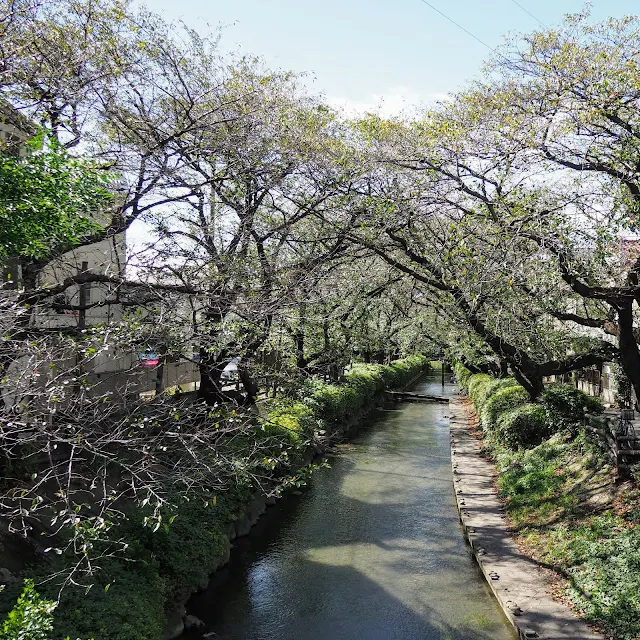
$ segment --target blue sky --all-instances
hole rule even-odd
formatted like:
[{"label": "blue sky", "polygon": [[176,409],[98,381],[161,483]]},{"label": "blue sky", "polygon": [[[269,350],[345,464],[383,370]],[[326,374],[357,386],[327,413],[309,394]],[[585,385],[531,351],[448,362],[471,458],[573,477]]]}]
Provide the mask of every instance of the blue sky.
[{"label": "blue sky", "polygon": [[[224,25],[223,48],[262,56],[270,67],[309,73],[309,84],[315,92],[324,94],[333,105],[359,112],[380,110],[385,115],[395,115],[405,107],[439,99],[464,87],[465,83],[478,76],[482,63],[491,54],[488,49],[419,0],[146,0],[147,7],[171,20],[180,19],[201,32],[212,31]],[[436,7],[492,47],[499,46],[508,32],[528,32],[540,27],[539,23],[510,0],[428,0]],[[581,11],[585,5],[583,0],[516,0],[548,27],[558,25],[565,14]],[[592,0],[592,17],[598,20],[640,12],[639,0]],[[130,247],[148,235],[145,226],[139,222],[127,232]]]},{"label": "blue sky", "polygon": [[[413,102],[438,98],[463,87],[465,82],[477,76],[482,63],[490,53],[485,47],[419,0],[148,0],[146,6],[170,19],[180,19],[201,31],[226,24],[223,40],[224,47],[262,56],[270,67],[311,73],[310,84],[316,92],[324,93],[331,102],[361,109],[375,106],[382,97],[389,111],[400,109],[403,99]],[[527,32],[540,27],[539,23],[510,0],[428,0],[436,7],[492,47],[498,46],[509,31]],[[517,0],[521,5],[548,26],[557,25],[565,14],[580,11],[584,6],[583,0]],[[593,0],[592,16],[597,19],[640,12],[638,0]]]}]

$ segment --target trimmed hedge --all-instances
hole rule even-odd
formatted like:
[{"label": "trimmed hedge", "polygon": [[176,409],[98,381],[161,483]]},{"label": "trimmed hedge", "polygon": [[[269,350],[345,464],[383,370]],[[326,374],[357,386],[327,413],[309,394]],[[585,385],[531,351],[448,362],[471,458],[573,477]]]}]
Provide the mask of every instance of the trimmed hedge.
[{"label": "trimmed hedge", "polygon": [[487,444],[497,463],[499,495],[504,500],[511,524],[531,556],[542,563],[555,566],[569,578],[563,592],[585,619],[605,628],[607,637],[628,640],[640,639],[640,514],[637,491],[624,492],[619,501],[605,502],[595,513],[589,501],[590,490],[611,483],[610,467],[603,459],[598,445],[590,442],[588,430],[573,438],[586,419],[586,413],[601,413],[602,402],[569,385],[551,384],[546,387],[538,404],[530,404],[524,389],[516,385],[497,391],[488,398],[481,413]]},{"label": "trimmed hedge", "polygon": [[481,374],[475,374],[470,377],[468,381],[468,396],[472,399],[478,410],[481,410],[480,401],[480,397],[484,398],[484,395],[487,389],[493,382],[493,378],[487,374],[479,373]]},{"label": "trimmed hedge", "polygon": [[506,388],[512,387],[519,384],[514,379],[510,378],[506,378],[502,379],[493,379],[491,383],[480,386],[477,392],[476,405],[479,407],[480,411],[483,411],[489,400],[499,391]]},{"label": "trimmed hedge", "polygon": [[496,427],[498,419],[501,415],[522,405],[528,402],[529,396],[526,390],[514,380],[507,378],[504,382],[510,384],[504,384],[496,390],[487,400],[481,412],[481,421],[483,426],[486,430],[490,431]]},{"label": "trimmed hedge", "polygon": [[541,403],[544,408],[547,421],[555,426],[557,430],[567,429],[574,434],[580,425],[585,423],[585,413],[602,414],[603,406],[601,399],[590,396],[572,386],[563,384],[552,384],[546,387],[541,397]]},{"label": "trimmed hedge", "polygon": [[453,367],[461,385],[466,387],[485,431],[502,444],[510,448],[528,448],[535,447],[556,432],[566,430],[575,435],[580,425],[584,424],[587,413],[599,414],[603,411],[601,399],[590,396],[569,385],[553,384],[546,387],[539,403],[529,403],[529,397],[524,388],[511,378],[497,380],[486,374],[471,375],[468,369],[459,363]]},{"label": "trimmed hedge", "polygon": [[468,381],[472,374],[473,373],[460,362],[456,362],[453,366],[453,370],[455,374],[456,378],[461,386],[466,389],[468,386]]},{"label": "trimmed hedge", "polygon": [[360,413],[365,406],[370,403],[377,394],[386,389],[401,386],[408,383],[428,367],[428,359],[423,356],[411,356],[385,365],[356,363],[344,377],[343,383],[336,385],[315,381],[311,385],[312,393],[298,400],[277,400],[271,403],[265,422],[265,429],[275,430],[280,429],[287,431],[291,438],[297,439],[303,434],[310,435],[321,423],[326,428],[348,421]]},{"label": "trimmed hedge", "polygon": [[517,385],[517,382],[511,378],[499,379],[495,379],[487,374],[473,374],[468,379],[468,395],[473,401],[479,416],[491,397],[500,390]]},{"label": "trimmed hedge", "polygon": [[497,422],[496,431],[500,440],[511,449],[526,448],[531,448],[540,444],[553,433],[545,419],[545,410],[538,404],[528,403],[508,411],[500,416]]},{"label": "trimmed hedge", "polygon": [[308,405],[302,402],[293,400],[281,401],[272,402],[267,418],[263,422],[263,429],[268,435],[272,435],[285,433],[288,441],[293,444],[299,442],[301,436],[306,433],[310,433],[316,423],[313,411]]}]

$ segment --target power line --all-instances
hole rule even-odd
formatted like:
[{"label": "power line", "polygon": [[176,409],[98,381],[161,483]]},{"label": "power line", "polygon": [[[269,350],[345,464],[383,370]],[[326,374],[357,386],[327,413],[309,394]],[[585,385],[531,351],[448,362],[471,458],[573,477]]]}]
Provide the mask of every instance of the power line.
[{"label": "power line", "polygon": [[513,3],[535,20],[543,27],[547,29],[548,29],[547,25],[546,25],[533,14],[523,6],[516,0],[511,0]]},{"label": "power line", "polygon": [[492,52],[497,53],[492,47],[471,32],[448,16],[438,9],[436,7],[426,0],[421,0],[423,3],[439,14],[453,24],[473,38]]}]

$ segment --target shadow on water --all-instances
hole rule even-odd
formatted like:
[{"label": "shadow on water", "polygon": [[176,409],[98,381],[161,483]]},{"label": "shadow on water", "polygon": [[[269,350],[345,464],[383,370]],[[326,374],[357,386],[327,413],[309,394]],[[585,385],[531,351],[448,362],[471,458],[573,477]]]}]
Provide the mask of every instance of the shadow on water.
[{"label": "shadow on water", "polygon": [[[225,640],[418,640],[508,640],[515,637],[488,589],[464,542],[458,519],[452,487],[449,451],[449,436],[446,405],[405,403],[376,412],[356,440],[332,461],[332,468],[320,470],[304,494],[286,499],[268,511],[249,538],[237,541],[230,565],[217,574],[208,588],[191,599],[188,611],[201,618],[212,631]],[[417,391],[434,394],[440,385],[428,381],[417,385]]]}]

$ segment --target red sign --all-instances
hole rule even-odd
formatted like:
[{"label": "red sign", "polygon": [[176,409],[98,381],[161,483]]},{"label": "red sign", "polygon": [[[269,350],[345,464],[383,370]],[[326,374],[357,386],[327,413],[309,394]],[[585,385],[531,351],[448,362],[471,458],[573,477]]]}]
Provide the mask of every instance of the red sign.
[{"label": "red sign", "polygon": [[153,353],[146,352],[144,353],[139,353],[138,358],[140,366],[147,367],[156,367],[159,363],[159,358],[157,354]]}]

